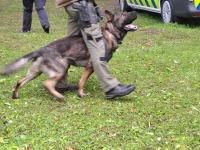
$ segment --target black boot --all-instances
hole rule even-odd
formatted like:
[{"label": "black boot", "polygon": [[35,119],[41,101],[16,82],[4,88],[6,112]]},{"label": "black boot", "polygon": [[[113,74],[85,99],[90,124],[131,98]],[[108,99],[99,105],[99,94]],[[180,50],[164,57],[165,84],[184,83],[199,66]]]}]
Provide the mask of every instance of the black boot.
[{"label": "black boot", "polygon": [[120,85],[118,85],[109,91],[104,94],[106,94],[106,98],[108,99],[112,99],[116,97],[128,95],[129,94],[133,91],[134,91],[135,87],[134,85],[127,85],[127,86],[119,84]]},{"label": "black boot", "polygon": [[76,85],[69,85],[69,86],[65,88],[61,88],[55,87],[55,90],[61,94],[65,94],[63,93],[68,91],[71,92],[78,90],[78,86]]},{"label": "black boot", "polygon": [[49,33],[49,26],[46,25],[44,26],[43,27],[45,33]]}]

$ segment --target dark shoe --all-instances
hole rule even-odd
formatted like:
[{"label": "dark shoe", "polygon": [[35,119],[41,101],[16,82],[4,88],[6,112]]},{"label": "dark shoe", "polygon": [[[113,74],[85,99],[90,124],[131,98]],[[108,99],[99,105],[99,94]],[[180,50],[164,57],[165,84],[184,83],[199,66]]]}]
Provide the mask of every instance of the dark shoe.
[{"label": "dark shoe", "polygon": [[28,30],[24,31],[21,32],[25,33],[29,33],[30,31],[31,30]]},{"label": "dark shoe", "polygon": [[49,33],[49,26],[43,26],[44,31],[45,33]]},{"label": "dark shoe", "polygon": [[129,94],[133,91],[134,91],[135,87],[134,85],[127,85],[127,86],[119,84],[120,85],[118,85],[112,89],[110,91],[106,92],[106,98],[108,99],[112,99],[116,97],[128,95]]},{"label": "dark shoe", "polygon": [[70,85],[66,88],[59,88],[55,87],[55,90],[61,94],[65,94],[63,93],[68,91],[71,92],[78,90],[78,86],[76,85]]},{"label": "dark shoe", "polygon": [[73,91],[71,92],[78,90],[78,86],[76,85],[70,85],[67,87],[67,91]]}]

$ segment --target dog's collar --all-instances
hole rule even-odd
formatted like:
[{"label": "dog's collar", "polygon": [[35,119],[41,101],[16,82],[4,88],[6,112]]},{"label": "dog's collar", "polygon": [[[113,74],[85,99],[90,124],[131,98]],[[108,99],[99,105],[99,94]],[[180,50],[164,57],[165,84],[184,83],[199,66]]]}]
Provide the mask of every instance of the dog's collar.
[{"label": "dog's collar", "polygon": [[113,27],[117,30],[118,34],[119,32],[120,38],[116,38],[118,37],[114,35],[117,40],[118,45],[119,44],[122,44],[123,37],[121,31],[119,30],[114,26]]},{"label": "dog's collar", "polygon": [[123,40],[121,33],[119,32],[121,31],[116,28],[118,27],[113,26],[118,33],[120,34],[120,38],[116,36],[117,35],[108,29],[110,28],[106,27],[105,29],[112,34],[115,38],[118,44],[122,44],[122,38]]}]

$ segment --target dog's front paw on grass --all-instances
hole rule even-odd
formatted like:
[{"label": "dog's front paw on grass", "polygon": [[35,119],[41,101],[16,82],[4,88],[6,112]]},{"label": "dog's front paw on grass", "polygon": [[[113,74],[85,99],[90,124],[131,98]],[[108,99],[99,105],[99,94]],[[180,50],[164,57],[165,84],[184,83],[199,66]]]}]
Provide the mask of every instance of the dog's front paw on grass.
[{"label": "dog's front paw on grass", "polygon": [[88,95],[86,94],[85,94],[83,90],[78,90],[78,97],[83,98],[86,96]]},{"label": "dog's front paw on grass", "polygon": [[62,95],[58,95],[60,96],[56,96],[58,100],[64,100],[64,96]]},{"label": "dog's front paw on grass", "polygon": [[15,92],[13,92],[12,99],[18,99],[19,98],[18,94],[17,96]]}]

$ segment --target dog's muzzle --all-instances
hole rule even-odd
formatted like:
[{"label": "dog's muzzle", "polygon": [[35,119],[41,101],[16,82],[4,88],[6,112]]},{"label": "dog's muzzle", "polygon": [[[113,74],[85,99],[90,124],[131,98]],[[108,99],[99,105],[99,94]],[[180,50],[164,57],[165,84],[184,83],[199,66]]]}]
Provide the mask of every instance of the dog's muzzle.
[{"label": "dog's muzzle", "polygon": [[124,29],[127,31],[136,31],[137,29],[137,25],[129,24],[128,24],[124,26]]}]

